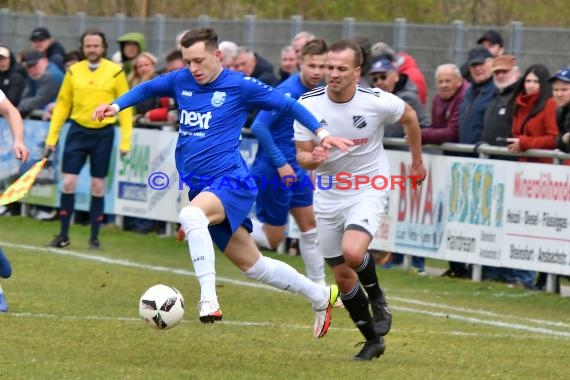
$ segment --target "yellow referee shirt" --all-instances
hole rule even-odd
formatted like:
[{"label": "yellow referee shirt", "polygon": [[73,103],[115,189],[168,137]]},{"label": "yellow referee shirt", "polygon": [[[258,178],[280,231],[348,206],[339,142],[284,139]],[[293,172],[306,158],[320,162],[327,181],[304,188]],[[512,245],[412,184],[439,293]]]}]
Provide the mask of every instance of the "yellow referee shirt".
[{"label": "yellow referee shirt", "polygon": [[[68,118],[74,121],[83,127],[97,129],[116,122],[116,118],[106,118],[101,122],[91,120],[91,116],[96,107],[102,104],[109,104],[118,97],[130,89],[122,67],[106,59],[101,59],[99,66],[96,70],[90,71],[87,60],[81,61],[71,66],[66,73],[57,98],[45,144],[56,146],[62,126]],[[133,122],[132,107],[122,111],[119,115],[119,121],[121,129],[120,151],[130,151]]]}]

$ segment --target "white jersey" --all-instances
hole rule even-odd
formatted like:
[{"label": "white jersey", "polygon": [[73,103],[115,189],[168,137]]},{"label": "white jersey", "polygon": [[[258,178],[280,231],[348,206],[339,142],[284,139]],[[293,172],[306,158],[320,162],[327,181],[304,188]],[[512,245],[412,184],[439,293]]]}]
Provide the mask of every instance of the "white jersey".
[{"label": "white jersey", "polygon": [[[329,192],[335,193],[336,177],[338,173],[349,173],[353,179],[357,175],[373,177],[379,175],[389,177],[389,169],[388,160],[382,142],[385,124],[393,124],[399,121],[403,114],[406,102],[393,94],[379,90],[358,86],[353,98],[345,103],[335,103],[327,96],[327,87],[318,88],[305,94],[298,101],[316,116],[323,127],[333,135],[343,137],[352,140],[356,145],[349,147],[348,153],[344,153],[338,149],[330,149],[329,158],[320,165],[316,170],[317,179],[326,182],[328,178],[332,178],[333,185]],[[294,124],[295,140],[302,141],[313,141],[318,144],[319,140],[316,136],[296,120]],[[371,185],[364,185],[359,190],[370,189]],[[317,186],[316,192],[323,186]]]}]

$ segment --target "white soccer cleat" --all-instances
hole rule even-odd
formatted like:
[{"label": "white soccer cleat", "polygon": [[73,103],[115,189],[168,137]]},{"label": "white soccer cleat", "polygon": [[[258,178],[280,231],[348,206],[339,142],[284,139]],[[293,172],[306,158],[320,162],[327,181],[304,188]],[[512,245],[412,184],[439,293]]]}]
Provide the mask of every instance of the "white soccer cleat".
[{"label": "white soccer cleat", "polygon": [[339,294],[339,290],[337,285],[331,285],[327,288],[328,294],[328,301],[326,305],[323,309],[318,309],[314,310],[315,314],[314,335],[317,338],[323,337],[327,332],[330,326],[331,318],[331,314],[332,308],[336,302],[338,298]]},{"label": "white soccer cleat", "polygon": [[199,318],[202,323],[213,323],[217,321],[222,321],[222,312],[218,302],[201,300],[198,304],[199,312]]}]

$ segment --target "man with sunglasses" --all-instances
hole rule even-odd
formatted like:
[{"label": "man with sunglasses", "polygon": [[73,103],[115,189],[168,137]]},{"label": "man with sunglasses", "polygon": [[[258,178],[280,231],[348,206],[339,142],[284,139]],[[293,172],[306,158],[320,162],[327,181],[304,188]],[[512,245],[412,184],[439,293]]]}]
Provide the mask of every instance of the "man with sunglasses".
[{"label": "man with sunglasses", "polygon": [[[399,73],[394,63],[385,58],[379,57],[373,61],[369,72],[373,86],[387,92],[394,94],[403,100],[413,108],[417,115],[421,128],[429,126],[429,121],[426,114],[425,109],[420,99],[417,86],[410,80],[407,74]],[[384,133],[384,137],[404,137],[404,132],[400,125],[395,124],[393,125],[386,125]]]}]

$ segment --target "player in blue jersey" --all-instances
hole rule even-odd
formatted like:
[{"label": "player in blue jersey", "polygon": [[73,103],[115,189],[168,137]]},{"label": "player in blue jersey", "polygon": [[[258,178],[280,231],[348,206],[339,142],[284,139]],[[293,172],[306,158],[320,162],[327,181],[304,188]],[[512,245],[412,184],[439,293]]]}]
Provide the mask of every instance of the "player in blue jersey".
[{"label": "player in blue jersey", "polygon": [[[306,171],[297,164],[293,128],[294,120],[292,116],[283,115],[277,111],[261,111],[252,125],[251,130],[261,143],[251,170],[252,175],[256,178],[259,190],[256,201],[256,215],[258,220],[254,220],[252,236],[259,246],[276,249],[285,237],[285,230],[289,211],[295,220],[301,232],[299,242],[302,257],[307,275],[314,282],[325,284],[324,260],[318,249],[316,224],[313,208],[313,193],[310,180]],[[323,39],[315,39],[306,43],[302,48],[299,65],[299,72],[292,75],[275,89],[295,99],[322,83],[325,69],[327,46]],[[278,186],[273,186],[275,178],[279,180]]]},{"label": "player in blue jersey", "polygon": [[[10,101],[2,90],[0,90],[0,114],[6,121],[12,133],[13,139],[12,149],[17,159],[25,162],[29,156],[29,152],[24,143],[24,128],[21,116],[18,110]],[[7,278],[11,276],[12,272],[12,266],[0,247],[0,278]],[[8,312],[8,306],[0,284],[0,312]]]},{"label": "player in blue jersey", "polygon": [[310,300],[316,315],[314,334],[318,338],[326,334],[330,321],[331,308],[339,292],[336,286],[326,287],[313,282],[283,262],[262,256],[250,235],[252,222],[246,217],[258,193],[255,184],[247,181],[249,171],[239,151],[241,129],[251,108],[272,109],[292,115],[318,136],[321,144],[328,148],[335,147],[345,151],[352,142],[343,138],[331,136],[306,109],[295,100],[252,78],[222,68],[216,31],[209,28],[195,28],[182,37],[182,53],[186,68],[168,73],[141,84],[121,96],[111,105],[101,105],[93,112],[93,118],[101,120],[152,96],[168,96],[176,99],[179,109],[179,134],[175,154],[175,160],[180,177],[189,188],[190,203],[180,211],[179,218],[187,240],[194,269],[200,285],[199,318],[204,323],[219,321],[222,317],[215,286],[215,255],[212,240],[247,277],[293,293],[300,293]]}]

